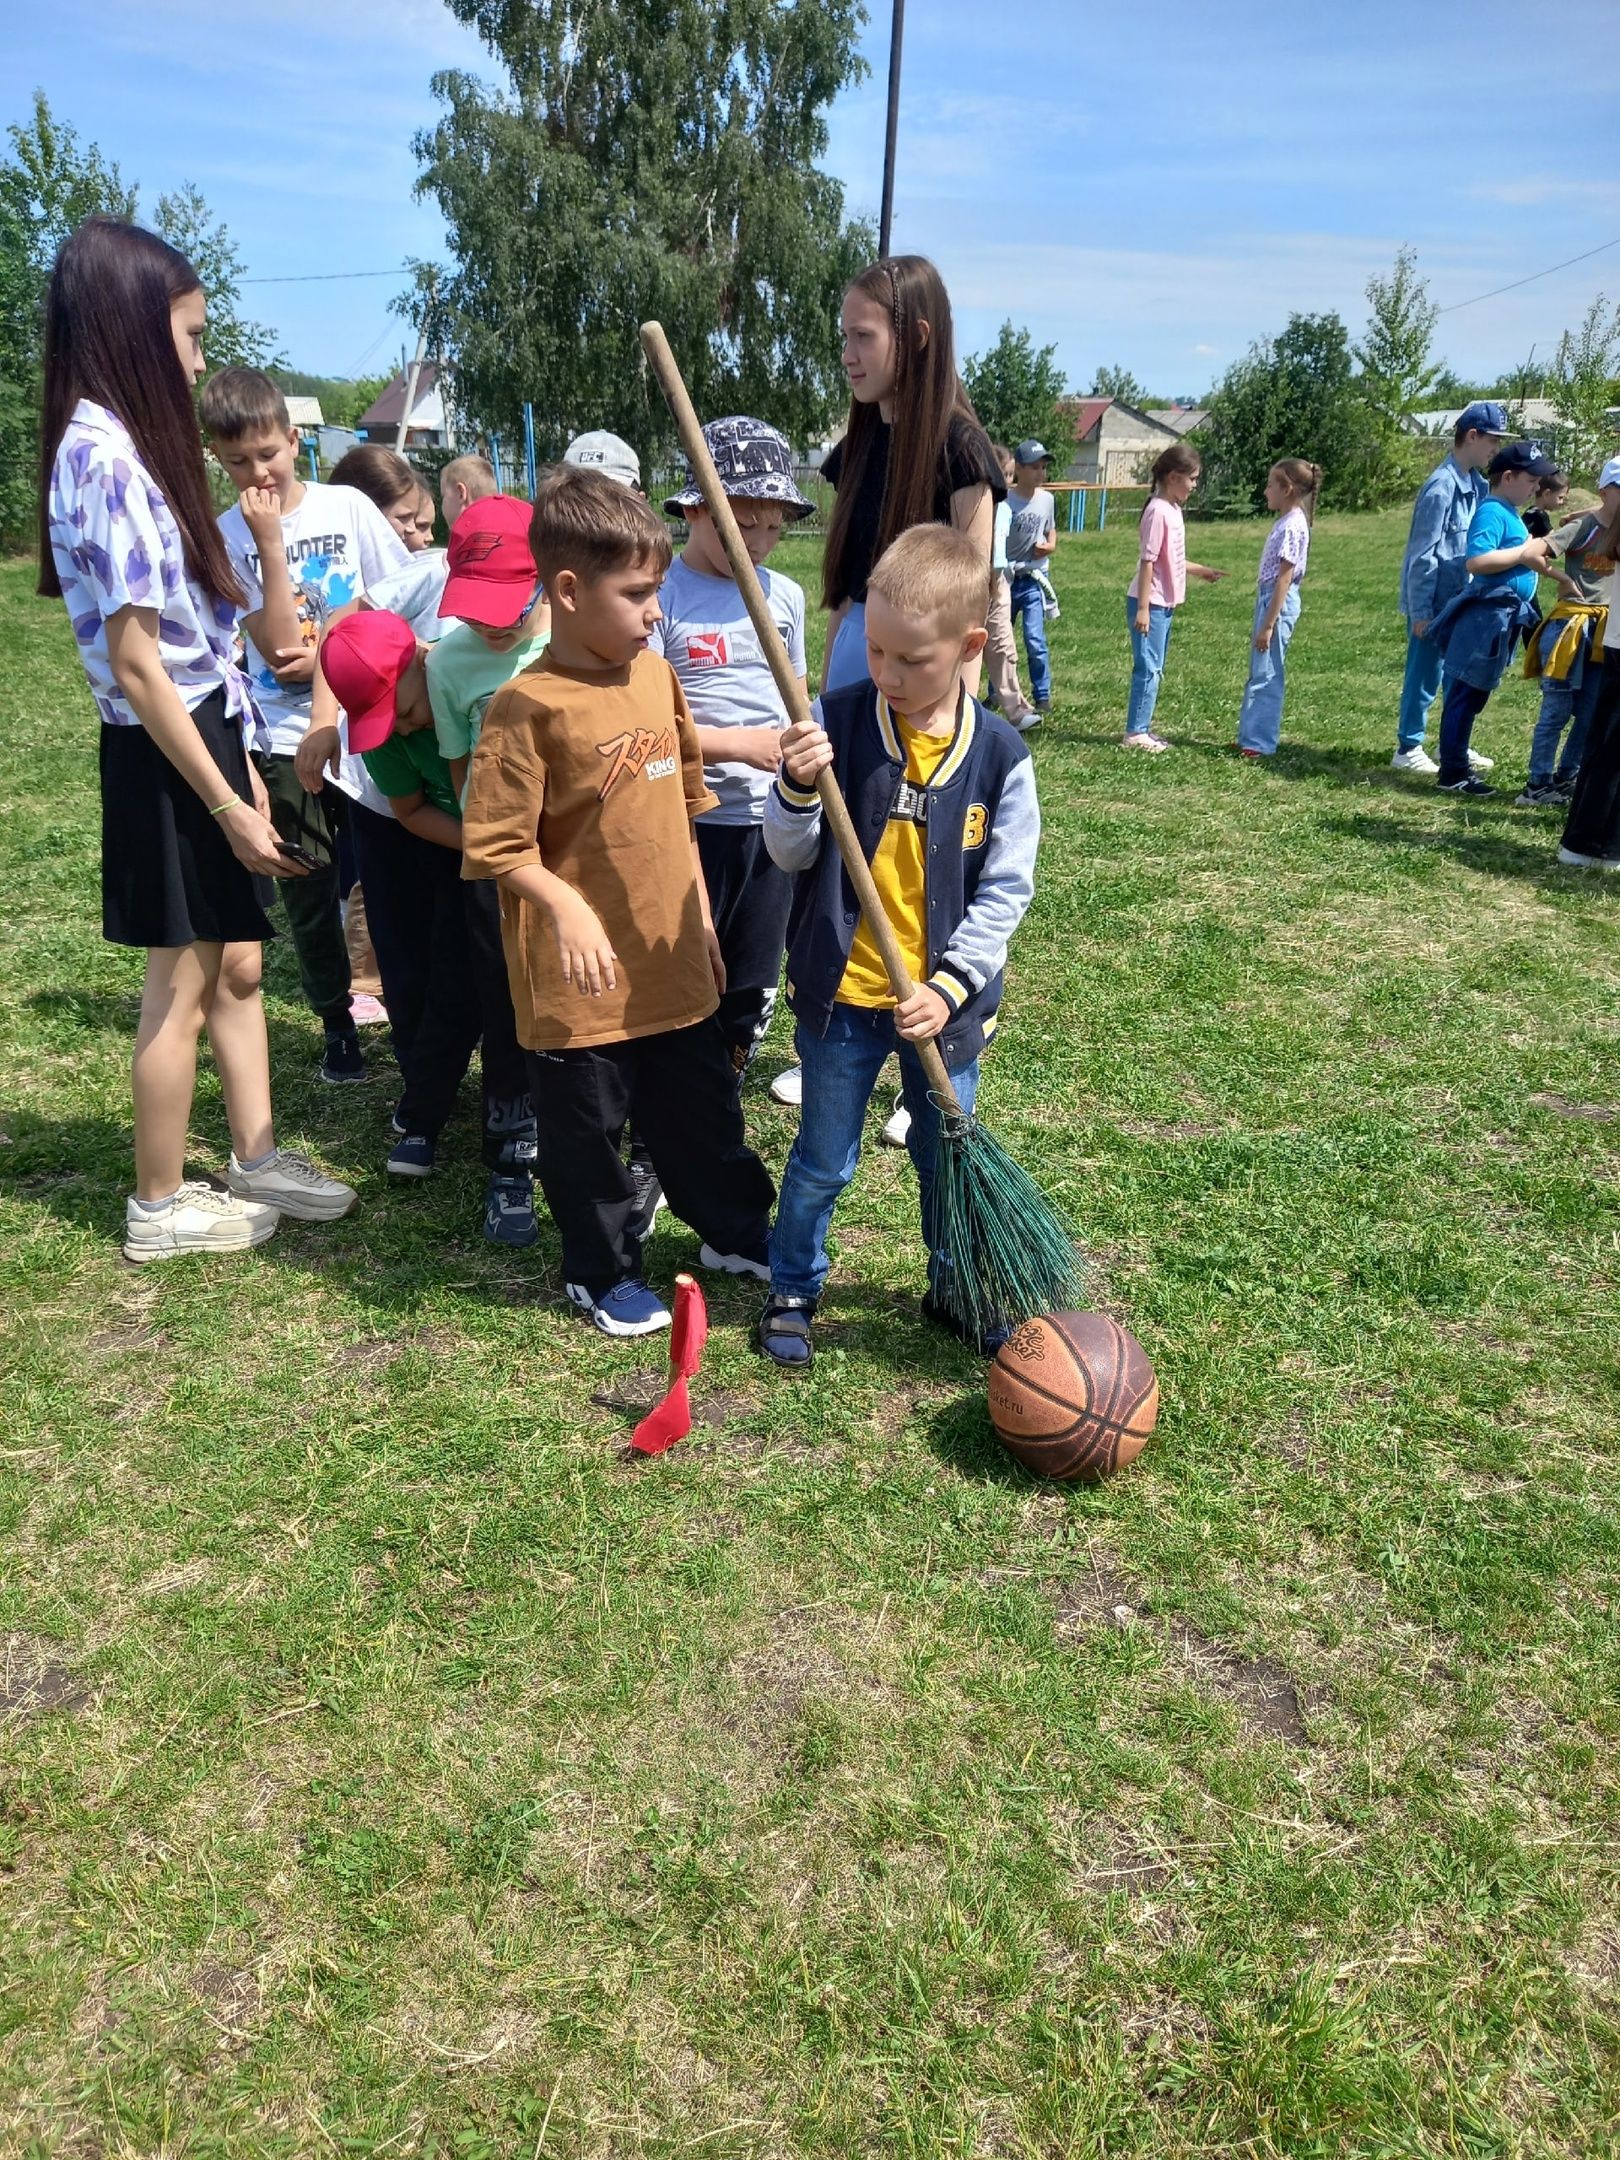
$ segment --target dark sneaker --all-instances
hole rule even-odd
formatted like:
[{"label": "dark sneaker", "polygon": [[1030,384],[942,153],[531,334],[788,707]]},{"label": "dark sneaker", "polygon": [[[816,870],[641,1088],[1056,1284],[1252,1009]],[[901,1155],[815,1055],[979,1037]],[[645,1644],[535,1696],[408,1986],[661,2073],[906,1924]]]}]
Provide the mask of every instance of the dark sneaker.
[{"label": "dark sneaker", "polygon": [[514,1249],[523,1249],[533,1245],[539,1234],[534,1208],[532,1179],[527,1175],[496,1172],[491,1175],[487,1187],[483,1231],[486,1242]]},{"label": "dark sneaker", "polygon": [[406,1178],[424,1178],[432,1172],[436,1158],[436,1141],[428,1136],[406,1134],[398,1140],[388,1156],[386,1167],[389,1174]]},{"label": "dark sneaker", "polygon": [[923,1299],[920,1310],[924,1319],[951,1334],[966,1346],[987,1358],[993,1357],[1008,1339],[1012,1331],[1005,1323],[996,1323],[977,1337],[929,1291]]},{"label": "dark sneaker", "polygon": [[367,1076],[367,1069],[358,1034],[351,1020],[335,1026],[328,1026],[325,1032],[325,1047],[319,1075],[327,1083],[340,1084],[364,1081]]},{"label": "dark sneaker", "polygon": [[486,1163],[504,1172],[532,1173],[536,1158],[536,1129],[532,1098],[524,1095],[509,1099],[491,1099],[485,1104]]},{"label": "dark sneaker", "polygon": [[1469,797],[1492,797],[1498,792],[1494,787],[1470,775],[1462,780],[1449,782],[1443,781],[1438,783],[1439,791],[1449,795]]},{"label": "dark sneaker", "polygon": [[650,1164],[633,1156],[627,1166],[634,1193],[634,1210],[627,1226],[628,1234],[643,1243],[651,1233],[657,1216],[667,1205],[661,1186]]},{"label": "dark sneaker", "polygon": [[817,1309],[813,1301],[773,1295],[766,1302],[758,1327],[758,1340],[761,1351],[780,1367],[802,1369],[813,1361],[812,1323]]},{"label": "dark sneaker", "polygon": [[572,1303],[586,1313],[599,1331],[612,1337],[635,1337],[649,1334],[671,1326],[671,1314],[643,1281],[628,1278],[597,1296],[583,1285],[571,1283],[565,1285],[567,1295]]},{"label": "dark sneaker", "polygon": [[1529,783],[1514,800],[1514,807],[1548,807],[1562,805],[1566,799],[1562,792],[1551,783]]},{"label": "dark sneaker", "polygon": [[721,1253],[706,1243],[700,1245],[699,1264],[707,1270],[725,1272],[732,1275],[749,1276],[768,1283],[771,1278],[767,1248],[762,1241],[760,1246],[745,1252]]}]

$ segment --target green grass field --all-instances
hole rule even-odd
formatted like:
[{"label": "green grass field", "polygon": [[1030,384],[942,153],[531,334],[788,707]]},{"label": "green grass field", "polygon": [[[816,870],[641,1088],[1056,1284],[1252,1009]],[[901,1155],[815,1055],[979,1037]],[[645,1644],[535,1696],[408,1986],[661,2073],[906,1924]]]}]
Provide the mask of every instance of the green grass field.
[{"label": "green grass field", "polygon": [[[25,565],[0,571],[3,1444],[0,1448],[0,2153],[57,2155],[840,2156],[1603,2156],[1620,2150],[1616,1849],[1620,945],[1613,889],[1553,869],[1556,820],[1518,811],[1534,689],[1513,680],[1481,727],[1509,794],[1467,807],[1387,772],[1404,634],[1392,606],[1403,519],[1323,519],[1292,659],[1287,748],[1260,771],[1230,753],[1262,526],[1200,528],[1194,551],[1235,574],[1193,594],[1176,629],[1161,717],[1174,757],[1121,755],[1131,521],[1060,545],[1056,712],[1035,743],[1046,817],[1039,896],[1018,943],[981,1109],[1082,1225],[1100,1302],[1141,1335],[1164,1384],[1160,1431],[1140,1463],[1101,1489],[1043,1488],[1007,1462],[986,1424],[983,1369],[916,1319],[923,1274],[904,1159],[873,1147],[840,1218],[819,1363],[802,1382],[760,1369],[742,1288],[716,1288],[699,1435],[657,1463],[624,1458],[646,1347],[608,1345],[565,1311],[550,1233],[525,1257],[483,1246],[471,1100],[435,1178],[404,1192],[383,1177],[392,1065],[361,1091],[323,1089],[284,940],[272,955],[271,1041],[283,1134],[359,1184],[361,1208],[335,1230],[290,1226],[257,1256],[135,1272],[119,1259],[139,959],[99,942],[93,718],[59,606],[32,599]],[[779,1168],[792,1124],[764,1093],[786,1045],[779,1028],[748,1096],[754,1136]],[[195,1117],[195,1166],[217,1171],[228,1142],[211,1074]],[[695,1242],[664,1217],[650,1271],[665,1287]]]}]

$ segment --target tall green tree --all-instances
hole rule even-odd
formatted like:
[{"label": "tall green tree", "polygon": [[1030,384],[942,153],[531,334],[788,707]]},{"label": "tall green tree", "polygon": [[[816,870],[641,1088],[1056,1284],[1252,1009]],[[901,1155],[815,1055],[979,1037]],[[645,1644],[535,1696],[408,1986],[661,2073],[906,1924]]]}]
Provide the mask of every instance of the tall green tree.
[{"label": "tall green tree", "polygon": [[1140,409],[1148,399],[1149,393],[1144,385],[1126,368],[1105,363],[1095,370],[1092,392],[1093,396],[1110,398]]},{"label": "tall green tree", "polygon": [[655,383],[640,362],[638,322],[661,319],[701,413],[753,412],[802,443],[823,431],[841,400],[837,312],[844,285],[875,249],[869,227],[845,220],[842,186],[821,168],[830,102],[865,70],[856,45],[861,0],[622,0],[613,8],[581,7],[576,0],[447,0],[455,17],[480,35],[507,77],[498,92],[460,71],[434,77],[442,117],[414,143],[423,168],[417,189],[443,212],[454,260],[436,295],[461,407],[475,423],[509,434],[532,399],[542,454],[554,455],[575,428],[606,425],[652,454],[674,439]]},{"label": "tall green tree", "polygon": [[1592,484],[1604,460],[1615,452],[1616,432],[1606,413],[1620,401],[1620,307],[1612,307],[1601,293],[1592,302],[1579,327],[1561,335],[1548,376],[1546,393],[1556,408],[1560,424],[1560,454],[1581,485]]},{"label": "tall green tree", "polygon": [[1366,412],[1355,381],[1348,332],[1336,312],[1318,315],[1294,314],[1277,338],[1258,342],[1226,372],[1211,397],[1207,418],[1196,439],[1205,459],[1204,505],[1211,510],[1254,511],[1264,507],[1264,484],[1271,465],[1282,457],[1299,456],[1323,465],[1325,503],[1352,503],[1361,481]]},{"label": "tall green tree", "polygon": [[1061,473],[1073,457],[1075,440],[1072,416],[1063,403],[1065,393],[1054,344],[1036,349],[1028,329],[1015,329],[1010,319],[1003,322],[995,344],[982,355],[970,356],[963,365],[964,382],[978,415],[993,439],[1012,449],[1023,438],[1036,437],[1053,453],[1055,471]]},{"label": "tall green tree", "polygon": [[40,411],[43,301],[57,249],[84,218],[98,211],[128,218],[135,214],[136,193],[93,144],[83,146],[74,130],[56,121],[42,92],[35,93],[30,121],[7,128],[9,152],[0,162],[0,538],[14,542],[29,539],[35,518],[38,415]]},{"label": "tall green tree", "polygon": [[1438,312],[1418,271],[1415,249],[1401,247],[1388,277],[1373,276],[1365,286],[1369,315],[1361,340],[1352,347],[1366,419],[1357,480],[1346,474],[1341,498],[1368,506],[1409,492],[1429,463],[1429,454],[1407,425],[1409,416],[1432,402],[1441,372],[1431,353]]}]

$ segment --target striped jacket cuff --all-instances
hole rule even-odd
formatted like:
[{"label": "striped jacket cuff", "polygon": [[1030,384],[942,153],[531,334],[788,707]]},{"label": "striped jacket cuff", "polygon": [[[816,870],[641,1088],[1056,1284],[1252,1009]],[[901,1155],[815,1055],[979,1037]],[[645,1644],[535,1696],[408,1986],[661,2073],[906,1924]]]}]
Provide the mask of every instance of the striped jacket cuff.
[{"label": "striped jacket cuff", "polygon": [[783,772],[779,771],[774,783],[776,793],[784,808],[797,815],[804,815],[819,808],[820,798],[815,788],[803,789],[791,782]]},{"label": "striped jacket cuff", "polygon": [[942,966],[929,979],[929,986],[941,995],[951,1007],[953,1013],[960,1011],[971,993],[971,986]]}]

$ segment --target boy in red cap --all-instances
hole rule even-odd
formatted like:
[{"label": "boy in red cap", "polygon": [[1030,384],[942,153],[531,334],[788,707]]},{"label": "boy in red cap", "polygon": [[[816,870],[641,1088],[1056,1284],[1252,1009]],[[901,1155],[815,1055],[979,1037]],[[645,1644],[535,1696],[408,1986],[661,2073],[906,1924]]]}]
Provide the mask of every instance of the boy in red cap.
[{"label": "boy in red cap", "polygon": [[350,751],[358,753],[393,814],[370,825],[367,876],[373,879],[373,932],[405,1088],[393,1117],[398,1138],[386,1165],[393,1176],[424,1177],[433,1169],[438,1139],[475,1049],[482,1040],[484,1159],[490,1171],[483,1234],[493,1243],[524,1248],[537,1238],[532,1195],[533,1115],[500,944],[498,912],[491,930],[480,889],[461,882],[461,809],[452,777],[434,737],[423,650],[405,620],[382,609],[347,617],[334,626],[320,648],[320,672],[346,712]]},{"label": "boy in red cap", "polygon": [[529,546],[530,505],[498,494],[470,505],[453,528],[448,549],[448,577],[438,614],[453,625],[433,648],[428,663],[428,690],[439,748],[449,763],[459,796],[465,794],[467,770],[486,708],[495,691],[540,657],[550,637],[550,613]]}]

